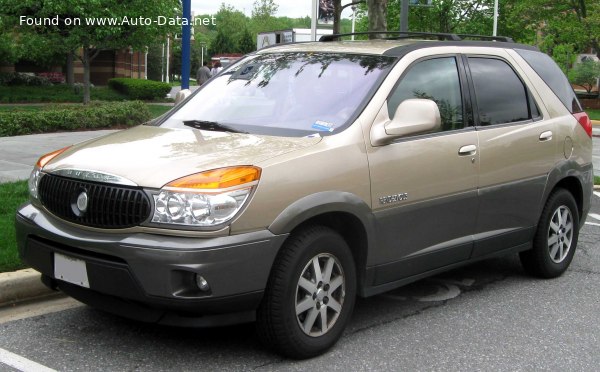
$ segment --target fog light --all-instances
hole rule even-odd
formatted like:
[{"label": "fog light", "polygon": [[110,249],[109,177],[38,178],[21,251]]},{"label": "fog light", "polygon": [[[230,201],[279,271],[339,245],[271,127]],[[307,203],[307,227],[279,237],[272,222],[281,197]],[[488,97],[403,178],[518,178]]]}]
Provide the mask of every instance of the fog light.
[{"label": "fog light", "polygon": [[195,278],[196,284],[200,290],[205,292],[209,290],[210,288],[209,284],[208,283],[205,278],[197,274],[196,274]]}]

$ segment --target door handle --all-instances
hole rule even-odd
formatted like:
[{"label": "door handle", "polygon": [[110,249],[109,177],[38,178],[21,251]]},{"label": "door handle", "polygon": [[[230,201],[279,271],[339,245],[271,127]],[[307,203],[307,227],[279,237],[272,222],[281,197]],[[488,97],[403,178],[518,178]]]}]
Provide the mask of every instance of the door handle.
[{"label": "door handle", "polygon": [[465,145],[460,148],[458,152],[459,156],[471,156],[476,154],[477,147],[474,145]]},{"label": "door handle", "polygon": [[542,133],[541,133],[539,137],[539,140],[543,142],[544,141],[548,141],[552,139],[553,135],[552,131],[546,131]]}]

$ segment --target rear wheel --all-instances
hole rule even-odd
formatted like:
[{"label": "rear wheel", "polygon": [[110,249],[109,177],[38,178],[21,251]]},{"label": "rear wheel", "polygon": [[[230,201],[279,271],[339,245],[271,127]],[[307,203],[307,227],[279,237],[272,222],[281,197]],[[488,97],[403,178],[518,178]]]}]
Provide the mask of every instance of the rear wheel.
[{"label": "rear wheel", "polygon": [[559,277],[569,266],[573,258],[577,244],[579,229],[579,215],[575,201],[571,193],[564,189],[559,189],[553,192],[546,203],[539,222],[533,244],[533,249],[519,254],[523,266],[527,272],[533,275],[545,278]]},{"label": "rear wheel", "polygon": [[312,226],[294,233],[287,241],[276,260],[267,287],[266,292],[257,314],[258,333],[262,340],[270,347],[285,356],[299,359],[312,357],[321,354],[333,345],[340,337],[351,315],[355,300],[356,288],[356,277],[353,256],[345,240],[334,230],[321,226]]}]

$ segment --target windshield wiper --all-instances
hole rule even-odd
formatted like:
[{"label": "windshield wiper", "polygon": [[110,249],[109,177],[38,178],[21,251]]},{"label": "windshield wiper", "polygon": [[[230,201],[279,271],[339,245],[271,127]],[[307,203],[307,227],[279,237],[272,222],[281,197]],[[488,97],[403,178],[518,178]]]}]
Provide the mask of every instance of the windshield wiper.
[{"label": "windshield wiper", "polygon": [[185,124],[183,125],[202,130],[215,131],[229,132],[236,133],[249,133],[242,131],[238,130],[226,125],[211,121],[197,120],[187,120],[182,122]]}]

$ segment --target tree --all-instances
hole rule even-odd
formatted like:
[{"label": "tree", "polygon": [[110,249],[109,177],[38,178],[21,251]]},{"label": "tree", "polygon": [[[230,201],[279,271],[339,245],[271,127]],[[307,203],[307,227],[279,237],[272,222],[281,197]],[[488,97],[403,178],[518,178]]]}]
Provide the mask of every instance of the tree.
[{"label": "tree", "polygon": [[571,71],[569,75],[569,80],[574,84],[584,88],[589,95],[592,90],[597,83],[600,76],[600,62],[593,61],[588,59],[576,65]]},{"label": "tree", "polygon": [[[180,13],[180,0],[160,0],[149,2],[142,0],[92,0],[83,2],[55,1],[36,2],[17,0],[3,0],[3,12],[11,17],[14,27],[20,35],[35,35],[47,40],[60,51],[65,54],[80,50],[82,54],[75,54],[82,62],[84,69],[84,103],[90,103],[90,63],[102,50],[117,49],[128,47],[134,50],[143,50],[156,39],[177,30],[177,26],[155,22],[160,16],[173,18]],[[57,17],[57,25],[30,26],[18,24],[21,15],[40,19]],[[151,20],[146,22],[141,20]]]},{"label": "tree", "polygon": [[[368,11],[368,31],[387,31],[387,8],[388,0],[366,0]],[[375,35],[375,38],[380,38],[386,35]]]},{"label": "tree", "polygon": [[230,36],[226,34],[221,30],[219,30],[214,40],[210,47],[210,51],[211,55],[221,54],[226,53],[233,53],[235,46],[235,44]]},{"label": "tree", "polygon": [[237,50],[241,53],[246,54],[256,50],[255,40],[252,36],[248,28],[245,28],[237,44]]}]

